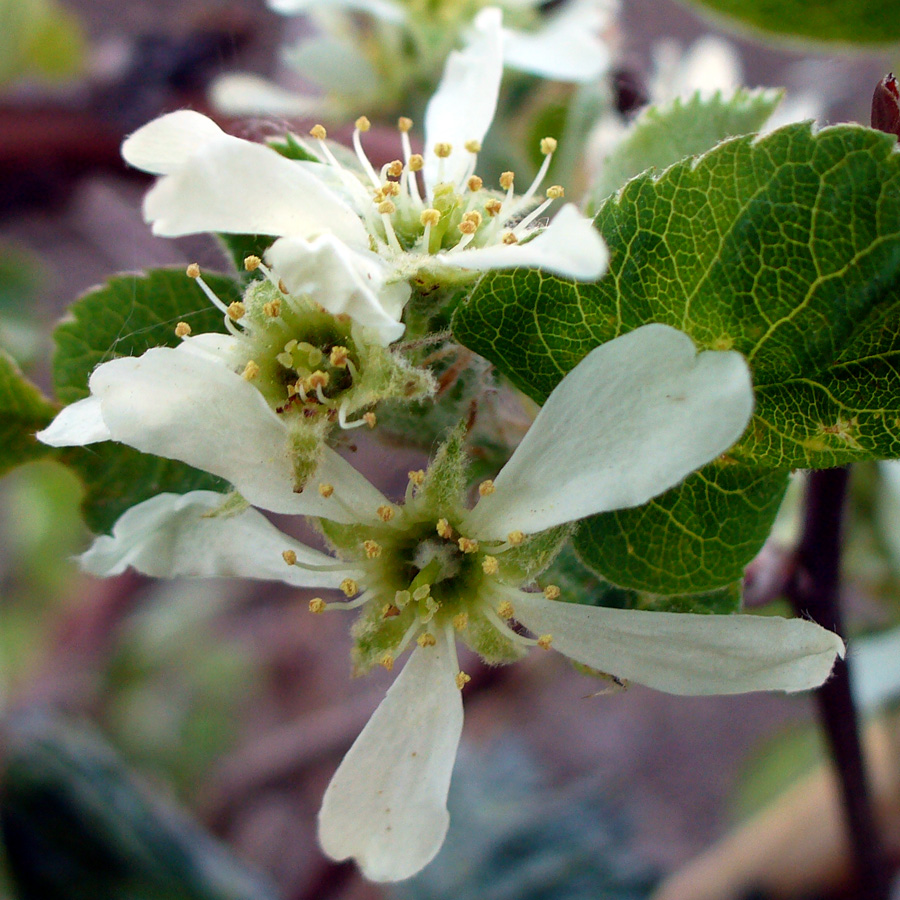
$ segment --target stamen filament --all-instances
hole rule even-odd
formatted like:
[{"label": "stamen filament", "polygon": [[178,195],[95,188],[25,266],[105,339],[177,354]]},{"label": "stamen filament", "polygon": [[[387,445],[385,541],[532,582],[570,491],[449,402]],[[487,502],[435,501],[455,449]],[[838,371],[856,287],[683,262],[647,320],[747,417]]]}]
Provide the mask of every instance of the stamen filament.
[{"label": "stamen filament", "polygon": [[346,416],[346,405],[342,403],[338,410],[338,422],[340,427],[345,430],[348,430],[361,427],[367,424],[364,418],[352,422],[348,422]]},{"label": "stamen filament", "polygon": [[376,190],[381,188],[381,181],[367,157],[362,147],[359,127],[354,129],[352,138],[354,149],[360,162]]},{"label": "stamen filament", "polygon": [[530,224],[546,210],[550,206],[553,201],[552,199],[547,199],[537,207],[517,224],[513,230],[517,237],[522,237]]}]

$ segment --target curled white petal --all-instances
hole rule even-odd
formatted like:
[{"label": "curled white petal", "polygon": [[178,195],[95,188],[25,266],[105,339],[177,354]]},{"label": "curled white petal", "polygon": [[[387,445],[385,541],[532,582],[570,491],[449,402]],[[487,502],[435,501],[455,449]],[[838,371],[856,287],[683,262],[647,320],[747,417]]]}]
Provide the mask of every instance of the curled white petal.
[{"label": "curled white petal", "polygon": [[481,271],[495,269],[522,267],[536,268],[573,279],[586,281],[598,279],[606,270],[608,262],[608,251],[605,243],[591,221],[580,213],[574,204],[566,204],[559,212],[550,224],[533,238],[522,244],[500,244],[437,256],[436,265]]},{"label": "curled white petal", "polygon": [[284,550],[293,550],[301,564],[316,566],[333,565],[333,558],[310,548],[281,532],[252,507],[233,514],[216,514],[228,497],[211,491],[195,491],[183,495],[166,493],[151,498],[126,511],[116,522],[111,536],[101,535],[80,558],[82,569],[101,577],[120,574],[130,567],[153,577],[197,576],[204,577],[227,576],[276,580],[299,587],[337,588],[343,578],[357,574],[350,571],[312,571],[297,565],[288,566],[281,555]]},{"label": "curled white petal", "polygon": [[[125,357],[99,366],[91,376],[91,391],[100,401],[103,419],[113,439],[148,453],[182,461],[228,480],[250,503],[275,512],[320,516],[342,522],[375,520],[376,510],[386,500],[365,478],[328,448],[324,448],[321,463],[307,490],[296,492],[287,428],[248,381],[210,357],[178,349],[154,348],[138,358]],[[314,487],[320,482],[332,483],[335,489],[333,496],[324,499]]]},{"label": "curled white petal", "polygon": [[443,843],[449,822],[446,800],[463,722],[462,698],[455,684],[455,658],[441,635],[436,646],[416,649],[342,762],[325,793],[319,819],[319,839],[326,854],[337,860],[354,858],[368,879],[381,882],[402,880],[413,875],[433,859]]},{"label": "curled white petal", "polygon": [[329,230],[353,246],[368,247],[368,237],[359,217],[336,195],[305,169],[266,146],[223,134],[220,138],[206,143],[171,173],[160,179],[144,198],[144,218],[153,225],[153,232],[167,237],[202,232],[215,232],[310,237]]},{"label": "curled white petal", "polygon": [[308,296],[334,315],[346,314],[358,323],[373,330],[385,346],[400,338],[406,327],[398,320],[411,292],[407,282],[386,283],[392,268],[375,254],[367,250],[353,251],[332,235],[322,235],[310,241],[296,238],[280,238],[266,253],[267,258],[292,295]]},{"label": "curled white petal", "polygon": [[130,165],[152,174],[163,175],[175,171],[195,153],[210,142],[222,138],[225,134],[210,118],[190,110],[180,110],[160,117],[143,126],[124,141],[121,150],[123,157]]},{"label": "curled white petal", "polygon": [[37,439],[50,446],[58,447],[67,446],[79,446],[109,440],[110,433],[103,419],[99,401],[94,397],[89,397],[63,408],[45,429],[37,433]]},{"label": "curled white petal", "polygon": [[396,24],[401,23],[406,19],[406,13],[402,6],[389,0],[268,0],[269,7],[276,12],[287,15],[293,15],[302,14],[314,9],[324,7],[329,10],[338,9],[357,12],[363,12],[387,22]]},{"label": "curled white petal", "polygon": [[612,675],[670,693],[686,695],[716,695],[766,690],[797,691],[818,687],[829,676],[836,657],[844,654],[844,644],[837,635],[807,620],[747,615],[697,615],[603,608],[547,600],[539,594],[522,594],[515,604],[516,618],[537,635],[552,634],[552,646],[572,659]]},{"label": "curled white petal", "polygon": [[661,324],[649,324],[598,347],[590,353],[558,384],[508,463],[494,480],[495,492],[481,499],[466,521],[469,532],[478,537],[500,539],[514,529],[531,533],[596,513],[637,506],[658,495],[729,448],[742,435],[754,407],[750,372],[741,354],[731,351],[698,352],[688,335]]},{"label": "curled white petal", "polygon": [[588,82],[599,78],[609,67],[611,60],[610,48],[603,36],[603,31],[609,27],[618,5],[607,0],[573,0],[553,15],[539,28],[529,32],[509,29],[505,31],[504,62],[510,67],[559,81]]},{"label": "curled white petal", "polygon": [[[425,116],[425,154],[424,179],[429,195],[439,181],[459,183],[467,170],[471,156],[464,146],[467,141],[482,141],[494,117],[502,74],[502,15],[500,9],[489,7],[482,10],[475,19],[469,41],[462,51],[453,51],[448,57],[440,84],[427,105]],[[453,148],[450,157],[439,160],[432,151],[436,143],[449,143]]]},{"label": "curled white petal", "polygon": [[210,88],[210,98],[215,108],[229,116],[282,116],[299,117],[312,116],[321,110],[322,99],[287,90],[261,77],[246,73],[234,73],[221,76],[214,81]]}]

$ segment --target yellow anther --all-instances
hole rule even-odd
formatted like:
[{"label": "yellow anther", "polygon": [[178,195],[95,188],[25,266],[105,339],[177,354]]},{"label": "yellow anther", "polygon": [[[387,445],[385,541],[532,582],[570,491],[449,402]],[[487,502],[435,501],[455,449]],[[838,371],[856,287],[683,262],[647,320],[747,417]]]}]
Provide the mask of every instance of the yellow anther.
[{"label": "yellow anther", "polygon": [[283,350],[288,353],[292,353],[297,347],[300,342],[296,339],[291,339],[284,345]]},{"label": "yellow anther", "polygon": [[333,484],[329,483],[320,483],[318,486],[318,490],[320,494],[323,498],[328,498],[332,496],[334,492],[334,488]]},{"label": "yellow anther", "polygon": [[470,191],[475,192],[480,191],[483,187],[483,179],[476,175],[471,175],[467,181],[467,186]]},{"label": "yellow anther", "polygon": [[289,292],[285,283],[282,279],[279,279],[278,286],[278,290],[283,294],[288,294]]},{"label": "yellow anther", "polygon": [[282,552],[282,557],[287,565],[292,566],[296,564],[297,560],[297,555],[295,551],[291,550],[286,550]]},{"label": "yellow anther", "polygon": [[420,213],[420,222],[423,226],[428,225],[435,226],[439,223],[441,214],[437,209],[431,208],[427,208]]},{"label": "yellow anther", "polygon": [[442,158],[448,158],[452,152],[452,144],[445,142],[439,142],[434,145],[434,152],[437,157]]},{"label": "yellow anther", "polygon": [[390,215],[396,212],[396,206],[391,200],[384,200],[377,205],[377,210],[379,214],[383,214]]},{"label": "yellow anther", "polygon": [[453,617],[452,622],[454,629],[461,631],[468,627],[469,615],[464,612],[458,614]]},{"label": "yellow anther", "polygon": [[485,212],[490,216],[494,217],[499,214],[502,208],[502,202],[499,200],[494,198],[487,201],[484,205]]},{"label": "yellow anther", "polygon": [[355,126],[357,130],[364,133],[369,131],[371,127],[371,123],[369,119],[365,116],[360,116],[355,122]]},{"label": "yellow anther", "polygon": [[495,575],[499,569],[499,565],[498,561],[494,556],[486,555],[482,561],[482,569],[485,574],[490,575]]},{"label": "yellow anther", "polygon": [[386,182],[382,188],[382,192],[385,197],[396,196],[400,194],[400,185],[396,182]]},{"label": "yellow anther", "polygon": [[543,593],[547,600],[557,600],[561,594],[560,588],[556,585],[551,584],[545,587]]},{"label": "yellow anther", "polygon": [[308,607],[310,612],[316,614],[322,614],[326,609],[326,602],[321,598],[317,597],[310,600]]},{"label": "yellow anther", "polygon": [[234,301],[228,306],[227,311],[229,318],[235,321],[240,320],[245,315],[246,311],[244,304],[239,301]]},{"label": "yellow anther", "polygon": [[373,540],[367,540],[363,542],[363,547],[365,551],[367,558],[372,559],[380,557],[382,550],[382,546]]},{"label": "yellow anther", "polygon": [[177,337],[182,338],[190,335],[192,331],[190,325],[184,322],[179,322],[176,326],[174,332]]},{"label": "yellow anther", "polygon": [[408,590],[400,590],[395,593],[394,602],[398,607],[403,608],[411,602],[412,596]]},{"label": "yellow anther", "polygon": [[471,677],[463,671],[459,671],[455,677],[455,682],[459,690],[463,690],[466,684],[471,681]]},{"label": "yellow anther", "polygon": [[265,303],[263,306],[263,311],[266,316],[270,318],[274,318],[280,315],[282,306],[282,302],[278,297],[276,299]]},{"label": "yellow anther", "polygon": [[379,663],[382,667],[388,671],[392,671],[394,664],[394,657],[390,653],[386,653],[380,658]]},{"label": "yellow anther", "polygon": [[482,147],[481,143],[477,140],[469,140],[464,143],[465,150],[471,153],[477,153],[481,151]]},{"label": "yellow anther", "polygon": [[547,155],[554,153],[557,148],[558,143],[556,139],[551,137],[544,137],[540,143],[540,149],[542,154]]},{"label": "yellow anther", "polygon": [[404,133],[408,133],[412,129],[413,125],[413,120],[407,117],[401,117],[398,119],[397,126],[399,131]]},{"label": "yellow anther", "polygon": [[256,270],[261,264],[261,259],[255,255],[248,255],[244,260],[244,269],[249,272]]},{"label": "yellow anther", "polygon": [[501,174],[500,179],[500,184],[503,189],[508,190],[514,185],[515,173],[512,171],[506,171]]},{"label": "yellow anther", "polygon": [[339,368],[344,368],[347,364],[349,352],[346,347],[339,345],[334,345],[331,349],[329,356],[329,361],[332,366]]},{"label": "yellow anther", "polygon": [[349,598],[359,593],[359,588],[357,582],[350,578],[344,578],[339,585],[341,591]]},{"label": "yellow anther", "polygon": [[504,619],[510,619],[514,614],[514,608],[511,602],[507,601],[502,601],[497,608],[497,612],[500,617]]},{"label": "yellow anther", "polygon": [[418,645],[423,648],[435,646],[437,641],[435,636],[431,633],[425,632],[418,637],[417,640]]},{"label": "yellow anther", "polygon": [[545,650],[549,650],[551,646],[553,638],[551,634],[546,634],[541,636],[537,640],[537,645],[541,648]]},{"label": "yellow anther", "polygon": [[411,483],[416,486],[420,486],[424,483],[425,477],[425,473],[422,469],[410,471],[408,473],[408,478]]},{"label": "yellow anther", "polygon": [[403,169],[403,162],[400,160],[393,160],[388,165],[386,169],[387,175],[394,178],[398,178],[402,175]]},{"label": "yellow anther", "polygon": [[420,154],[412,154],[409,159],[407,165],[409,172],[416,172],[422,170],[424,166],[424,157]]},{"label": "yellow anther", "polygon": [[330,379],[330,374],[321,370],[316,370],[310,374],[306,380],[310,389],[314,391],[318,388],[323,388],[329,385]]},{"label": "yellow anther", "polygon": [[249,381],[253,380],[259,375],[260,369],[259,365],[253,360],[249,360],[246,364],[243,370],[242,375],[243,378]]},{"label": "yellow anther", "polygon": [[317,139],[322,140],[326,139],[327,135],[326,129],[320,124],[316,124],[310,129],[309,133],[312,137]]},{"label": "yellow anther", "polygon": [[187,276],[191,278],[198,278],[200,275],[200,268],[198,264],[194,263],[187,266],[186,271]]},{"label": "yellow anther", "polygon": [[445,539],[450,539],[453,532],[452,528],[446,518],[440,518],[436,524],[436,530],[439,536]]},{"label": "yellow anther", "polygon": [[294,363],[292,355],[290,353],[282,352],[277,355],[276,359],[284,368],[289,369],[293,368]]},{"label": "yellow anther", "polygon": [[384,604],[382,611],[382,618],[385,619],[396,617],[400,615],[400,609],[393,604]]},{"label": "yellow anther", "polygon": [[473,223],[477,229],[482,224],[483,218],[482,214],[476,210],[473,210],[464,214],[463,220]]},{"label": "yellow anther", "polygon": [[479,495],[483,497],[495,493],[496,489],[492,480],[488,479],[479,484],[478,491]]},{"label": "yellow anther", "polygon": [[390,505],[380,505],[376,511],[378,516],[382,521],[387,522],[391,521],[394,517],[395,511]]},{"label": "yellow anther", "polygon": [[507,538],[508,543],[512,546],[520,546],[524,541],[526,536],[521,530],[515,530],[508,533]]},{"label": "yellow anther", "polygon": [[458,228],[461,233],[467,235],[474,234],[477,229],[477,225],[471,221],[465,219],[459,223]]},{"label": "yellow anther", "polygon": [[412,599],[417,602],[421,602],[430,596],[431,588],[431,584],[424,584],[416,588],[412,593]]},{"label": "yellow anther", "polygon": [[506,231],[503,235],[501,239],[504,245],[513,245],[518,243],[518,239],[515,234],[511,231]]},{"label": "yellow anther", "polygon": [[548,187],[546,194],[547,198],[555,200],[563,198],[565,195],[565,189],[560,185],[555,185]]},{"label": "yellow anther", "polygon": [[461,551],[466,554],[470,554],[476,552],[479,546],[477,541],[464,537],[460,537],[457,542],[460,550]]},{"label": "yellow anther", "polygon": [[377,422],[377,418],[374,412],[367,412],[362,417],[368,427],[372,429],[376,426]]}]

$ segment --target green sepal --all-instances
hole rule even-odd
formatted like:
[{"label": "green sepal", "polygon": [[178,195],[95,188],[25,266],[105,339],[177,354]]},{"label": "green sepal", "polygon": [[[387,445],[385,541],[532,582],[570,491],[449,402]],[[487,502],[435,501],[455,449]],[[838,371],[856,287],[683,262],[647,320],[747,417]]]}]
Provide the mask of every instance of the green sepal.
[{"label": "green sepal", "polygon": [[54,451],[36,440],[35,433],[47,426],[56,413],[56,409],[37,387],[25,378],[13,359],[0,349],[0,475],[22,464],[45,457]]},{"label": "green sepal", "polygon": [[[173,332],[178,321],[190,324],[194,333],[224,331],[222,316],[209,302],[194,281],[181,270],[160,269],[141,275],[119,275],[79,298],[70,309],[71,318],[58,326],[54,333],[56,348],[52,369],[57,396],[66,404],[89,396],[88,379],[98,364],[120,356],[137,356],[156,346],[177,346],[180,340]],[[183,493],[200,489],[227,491],[226,482],[177,461],[144,454],[120,444],[107,442],[86,447],[72,447],[62,450],[59,457],[77,472],[86,486],[83,510],[87,525],[97,533],[109,532],[120,515],[136,504],[165,491]],[[240,298],[240,287],[230,277],[204,274],[205,281],[226,305]]]},{"label": "green sepal", "polygon": [[592,215],[603,200],[633,178],[651,167],[660,171],[686,158],[706,152],[722,141],[731,137],[759,131],[783,99],[783,91],[771,89],[741,89],[726,97],[720,91],[708,97],[698,92],[686,99],[676,98],[667,104],[648,107],[630,124],[627,133],[600,165],[599,175],[588,191],[587,213]]},{"label": "green sepal", "polygon": [[439,448],[426,472],[424,481],[416,493],[417,505],[437,511],[438,515],[445,516],[451,520],[460,511],[468,483],[469,460],[466,447],[466,431],[464,423],[460,423],[453,429]]}]

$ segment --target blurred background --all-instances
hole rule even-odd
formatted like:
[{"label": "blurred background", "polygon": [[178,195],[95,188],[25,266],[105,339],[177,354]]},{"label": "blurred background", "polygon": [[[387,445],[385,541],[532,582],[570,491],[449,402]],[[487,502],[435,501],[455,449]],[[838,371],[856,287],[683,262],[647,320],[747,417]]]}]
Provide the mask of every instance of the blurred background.
[{"label": "blurred background", "polygon": [[[330,863],[317,849],[314,820],[327,780],[391,681],[386,672],[351,681],[345,618],[307,615],[307,596],[285,587],[224,580],[158,582],[130,573],[100,582],[81,574],[71,560],[91,541],[79,515],[80,486],[68,469],[34,462],[0,479],[0,770],[6,769],[0,812],[15,889],[0,854],[0,898],[283,898],[289,900],[396,897],[404,899],[648,898],[661,879],[701,853],[815,764],[821,754],[808,697],[678,698],[631,686],[624,691],[579,673],[560,656],[540,653],[504,670],[479,669],[467,690],[465,739],[451,790],[451,834],[436,862],[411,882],[389,887],[366,884],[351,865]],[[118,152],[123,137],[157,114],[184,106],[206,111],[237,134],[253,134],[260,123],[214,113],[208,91],[215,78],[230,71],[253,72],[294,90],[299,76],[283,62],[278,48],[310,26],[269,11],[262,0],[64,0],[43,9],[42,39],[0,43],[0,345],[49,393],[53,326],[77,296],[116,272],[193,262],[224,271],[227,262],[211,238],[154,239],[139,212],[148,177],[124,167]],[[811,54],[727,35],[748,85],[787,86],[790,99],[809,105],[823,122],[867,121],[872,89],[897,60],[876,54]],[[855,536],[848,553],[847,612],[854,635],[888,628],[899,620],[900,518],[893,496],[879,494],[874,467],[855,473]],[[697,39],[723,32],[670,0],[624,0],[615,33],[614,96],[623,115],[636,106],[665,59],[674,67]],[[362,442],[357,463],[388,492],[402,491],[403,473],[423,462],[416,450]],[[777,560],[793,529],[790,505],[766,555]],[[810,897],[834,888],[811,884]],[[9,36],[19,3],[8,13]]]}]

